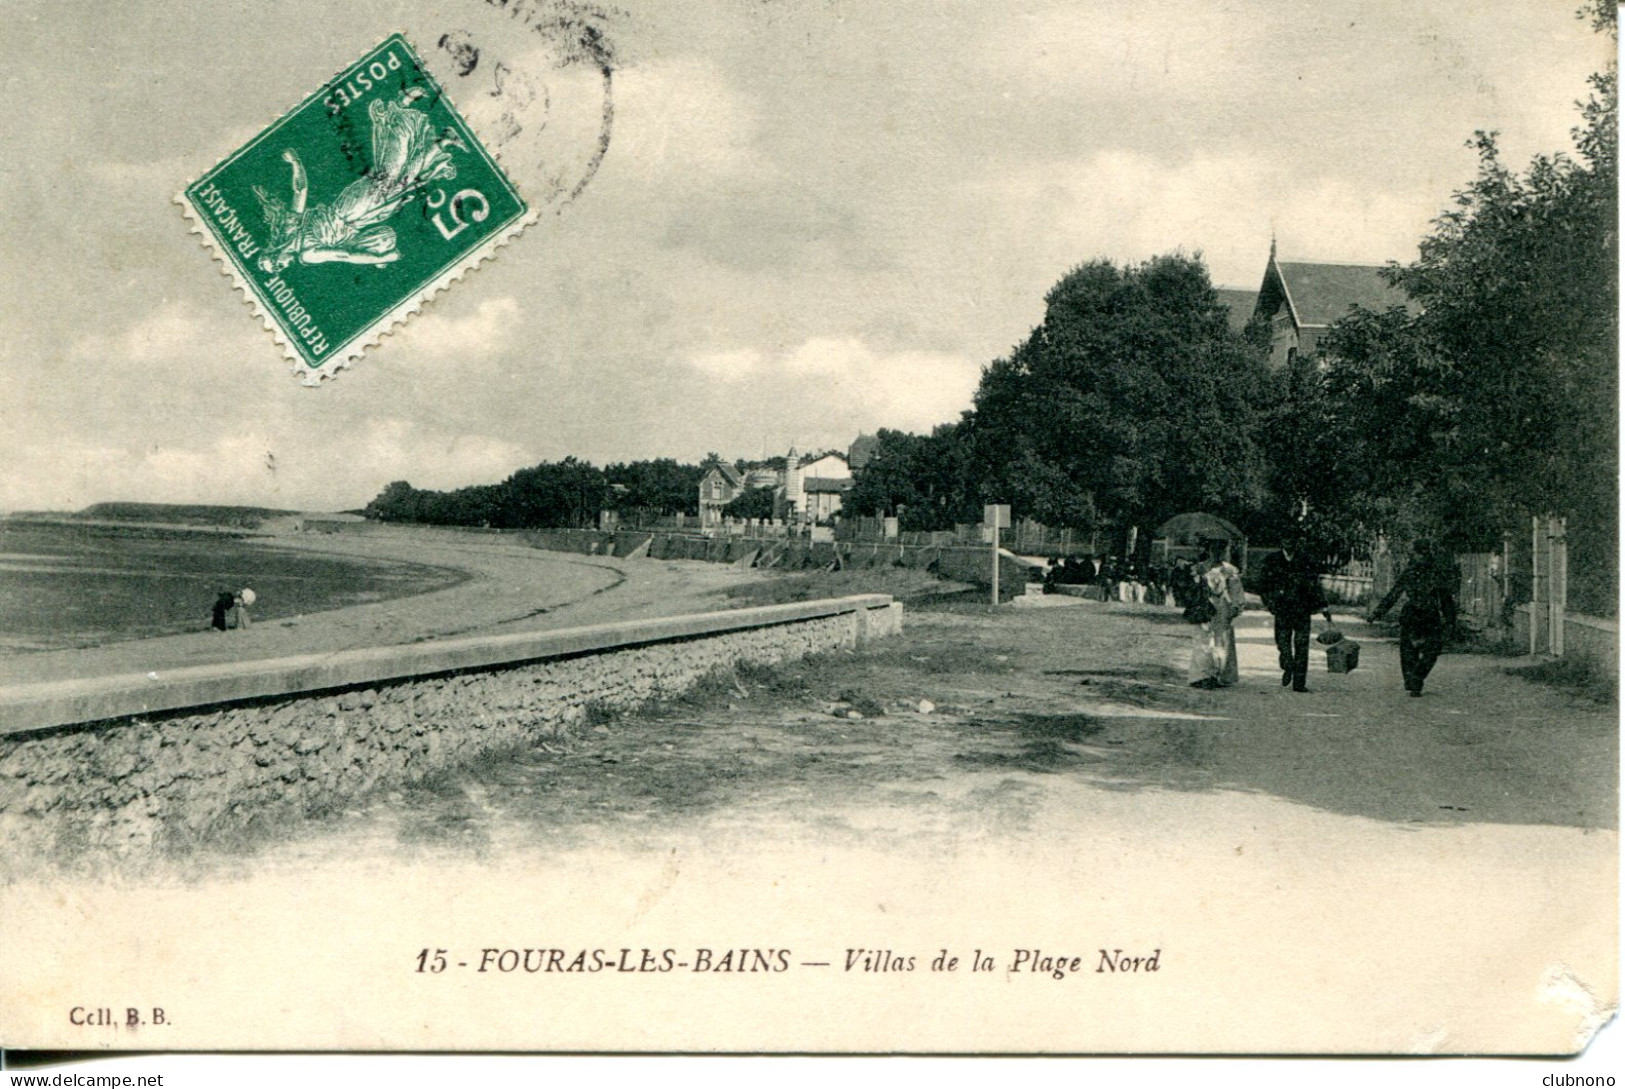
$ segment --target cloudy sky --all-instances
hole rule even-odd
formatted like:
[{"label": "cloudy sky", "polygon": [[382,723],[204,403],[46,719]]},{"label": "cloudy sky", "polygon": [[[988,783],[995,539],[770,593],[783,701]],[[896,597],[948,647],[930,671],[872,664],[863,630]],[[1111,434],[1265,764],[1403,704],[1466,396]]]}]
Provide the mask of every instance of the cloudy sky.
[{"label": "cloudy sky", "polygon": [[[584,176],[602,111],[603,86],[588,69],[561,67],[538,0],[505,15],[481,0],[97,4],[9,6],[0,245],[1,509],[73,508],[107,499],[248,503],[311,509],[357,507],[397,478],[436,489],[492,481],[537,460],[734,457],[847,444],[862,429],[926,429],[967,409],[981,367],[1020,340],[1040,317],[1044,291],[1077,262],[1201,251],[1219,285],[1257,287],[1274,231],[1283,257],[1371,262],[1414,259],[1417,238],[1473,172],[1472,131],[1496,128],[1512,162],[1567,147],[1587,74],[1603,66],[1605,43],[1572,15],[1577,0],[1514,0],[1466,9],[1453,0],[1126,2],[858,2],[854,0],[626,0],[601,20],[616,54],[610,151],[575,200],[547,200]],[[482,135],[519,129],[500,154],[544,218],[331,383],[306,389],[200,246],[171,196],[380,39],[406,32]],[[459,78],[434,43],[456,31],[483,50],[479,69]]]}]

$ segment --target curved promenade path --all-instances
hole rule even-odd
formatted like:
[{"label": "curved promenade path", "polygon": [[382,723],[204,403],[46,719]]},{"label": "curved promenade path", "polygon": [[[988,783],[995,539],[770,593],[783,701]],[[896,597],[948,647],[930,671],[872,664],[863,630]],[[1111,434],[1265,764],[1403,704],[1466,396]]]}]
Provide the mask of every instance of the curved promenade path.
[{"label": "curved promenade path", "polygon": [[243,631],[210,631],[114,643],[100,647],[15,655],[0,658],[0,687],[30,682],[162,671],[179,667],[418,642],[453,636],[549,629],[628,619],[715,610],[711,594],[727,586],[760,577],[756,572],[696,561],[654,562],[549,552],[531,547],[516,537],[411,527],[378,527],[365,534],[313,534],[274,538],[274,546],[360,559],[405,561],[463,570],[471,577],[456,586],[419,595],[288,618],[265,618]]}]

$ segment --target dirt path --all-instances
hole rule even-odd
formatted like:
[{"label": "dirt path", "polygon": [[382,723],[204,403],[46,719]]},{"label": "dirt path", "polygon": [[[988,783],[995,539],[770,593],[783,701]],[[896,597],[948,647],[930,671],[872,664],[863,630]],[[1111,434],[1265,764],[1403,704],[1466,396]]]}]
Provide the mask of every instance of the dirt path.
[{"label": "dirt path", "polygon": [[244,631],[195,633],[110,644],[102,647],[0,657],[0,685],[126,673],[143,673],[186,666],[424,641],[458,635],[547,629],[715,608],[709,597],[721,589],[758,577],[755,572],[695,561],[627,561],[540,551],[513,537],[390,526],[368,534],[287,536],[274,540],[277,547],[362,559],[397,560],[464,570],[470,577],[455,587],[415,596],[259,623]]},{"label": "dirt path", "polygon": [[1076,607],[1035,610],[942,607],[911,612],[904,638],[862,655],[838,655],[727,681],[668,708],[599,725],[586,735],[507,754],[363,804],[301,833],[298,853],[528,852],[570,844],[618,850],[732,840],[923,844],[950,850],[1004,836],[1025,839],[1055,820],[1083,835],[1091,813],[1124,808],[1155,824],[1190,806],[1253,801],[1408,829],[1494,825],[1550,826],[1589,833],[1616,827],[1616,713],[1504,674],[1505,659],[1455,653],[1442,658],[1423,700],[1408,699],[1399,684],[1396,646],[1357,622],[1342,625],[1365,646],[1360,670],[1332,676],[1317,651],[1307,695],[1281,688],[1267,615],[1247,614],[1237,625],[1242,684],[1216,693],[1191,690],[1184,681],[1191,632],[1171,610],[1087,603]]}]

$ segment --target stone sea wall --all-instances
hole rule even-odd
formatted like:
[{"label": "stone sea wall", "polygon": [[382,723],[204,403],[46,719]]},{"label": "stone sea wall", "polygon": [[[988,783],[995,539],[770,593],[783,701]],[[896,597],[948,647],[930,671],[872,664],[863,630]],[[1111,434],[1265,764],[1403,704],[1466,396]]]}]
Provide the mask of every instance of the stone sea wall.
[{"label": "stone sea wall", "polygon": [[[991,547],[919,545],[888,543],[815,542],[799,538],[707,537],[695,534],[620,531],[615,533],[580,529],[550,529],[525,532],[524,539],[543,550],[621,557],[642,553],[652,560],[693,560],[767,567],[777,570],[898,567],[926,570],[945,579],[982,586],[992,585]],[[1020,595],[1030,569],[1007,554],[1000,557],[1001,601]]]},{"label": "stone sea wall", "polygon": [[[191,708],[25,731],[0,738],[0,826],[45,825],[93,844],[143,846],[166,836],[193,837],[229,825],[302,816],[391,784],[417,779],[485,752],[560,735],[598,708],[623,709],[680,693],[708,674],[740,664],[768,664],[844,647],[901,631],[901,606],[871,595],[844,609],[778,623],[761,622],[776,607],[750,611],[750,626],[647,642],[648,624],[623,625],[638,642],[618,646],[608,636],[618,625],[596,627],[598,649],[536,660]],[[705,614],[706,624],[667,624],[670,629],[716,628],[727,614]],[[418,656],[434,648],[400,648]],[[802,606],[791,614],[819,611]]]}]

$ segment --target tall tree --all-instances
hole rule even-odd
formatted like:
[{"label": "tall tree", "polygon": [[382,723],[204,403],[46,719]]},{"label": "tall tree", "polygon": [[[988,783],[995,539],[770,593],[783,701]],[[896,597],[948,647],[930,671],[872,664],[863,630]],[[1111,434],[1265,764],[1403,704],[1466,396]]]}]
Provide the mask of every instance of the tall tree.
[{"label": "tall tree", "polygon": [[1017,514],[1056,525],[1145,525],[1187,509],[1239,512],[1256,504],[1262,494],[1263,467],[1255,439],[1255,408],[1264,385],[1263,361],[1231,327],[1200,259],[1175,254],[1120,268],[1105,260],[1092,261],[1069,272],[1047,295],[1044,322],[1008,356],[988,366],[976,395],[973,460],[989,501],[1009,501]]}]

